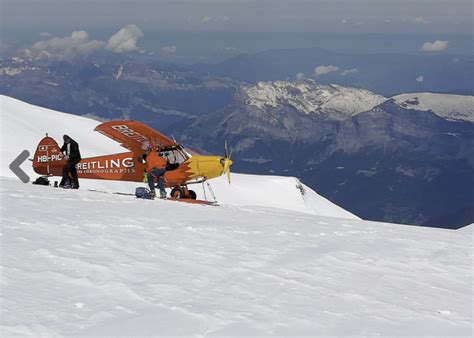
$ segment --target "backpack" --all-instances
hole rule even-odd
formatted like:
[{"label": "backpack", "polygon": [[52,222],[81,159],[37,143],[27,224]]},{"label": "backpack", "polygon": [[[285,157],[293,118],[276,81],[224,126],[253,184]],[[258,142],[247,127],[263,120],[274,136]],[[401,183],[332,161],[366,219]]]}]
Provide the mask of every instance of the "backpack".
[{"label": "backpack", "polygon": [[40,185],[44,185],[49,186],[50,184],[50,182],[46,177],[42,176],[40,177],[39,177],[31,184]]},{"label": "backpack", "polygon": [[151,199],[150,190],[144,187],[137,187],[135,191],[135,195],[137,198],[146,199]]}]

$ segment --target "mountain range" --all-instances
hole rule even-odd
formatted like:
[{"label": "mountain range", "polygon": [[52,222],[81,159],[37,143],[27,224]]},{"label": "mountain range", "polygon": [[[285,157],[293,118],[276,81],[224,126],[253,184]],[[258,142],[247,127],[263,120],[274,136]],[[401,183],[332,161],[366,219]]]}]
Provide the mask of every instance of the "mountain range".
[{"label": "mountain range", "polygon": [[[452,217],[451,223],[443,225],[456,227],[469,222],[465,216],[468,209],[472,222],[473,178],[472,171],[474,154],[473,96],[460,97],[443,94],[414,93],[389,99],[362,89],[320,85],[310,80],[296,82],[260,82],[253,86],[242,86],[233,105],[198,119],[180,135],[182,141],[203,149],[220,150],[225,141],[232,144],[236,170],[248,172],[290,174],[295,175],[333,201],[364,218],[389,220],[401,223],[439,225],[438,220],[448,214]],[[459,105],[448,111],[443,103],[455,100]],[[457,212],[462,216],[458,219],[454,216]]]},{"label": "mountain range", "polygon": [[36,60],[14,57],[0,61],[0,93],[49,108],[81,115],[89,115],[99,119],[108,119],[125,118],[139,120],[165,128],[169,125],[181,120],[196,117],[224,106],[230,102],[236,81],[197,73],[182,66],[147,60],[134,61],[126,57],[120,59],[104,61],[102,57],[89,60],[58,60],[40,59]]}]

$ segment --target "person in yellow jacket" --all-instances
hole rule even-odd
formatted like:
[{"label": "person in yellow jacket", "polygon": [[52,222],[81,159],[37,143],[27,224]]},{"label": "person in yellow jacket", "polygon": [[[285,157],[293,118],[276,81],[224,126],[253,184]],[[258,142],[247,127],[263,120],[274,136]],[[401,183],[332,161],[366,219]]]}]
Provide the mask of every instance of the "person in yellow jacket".
[{"label": "person in yellow jacket", "polygon": [[159,154],[156,149],[152,149],[146,156],[146,160],[147,168],[146,166],[147,178],[148,184],[150,189],[151,197],[154,198],[155,194],[155,179],[159,180],[158,181],[158,185],[160,192],[160,198],[166,198],[166,192],[164,186],[164,177],[166,170],[167,161],[162,157]]}]

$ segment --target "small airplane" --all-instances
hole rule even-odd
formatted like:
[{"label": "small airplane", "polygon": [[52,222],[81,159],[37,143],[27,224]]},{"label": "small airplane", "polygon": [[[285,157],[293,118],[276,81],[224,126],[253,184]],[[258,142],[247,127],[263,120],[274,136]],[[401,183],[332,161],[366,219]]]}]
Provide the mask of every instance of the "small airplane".
[{"label": "small airplane", "polygon": [[[81,160],[76,166],[79,178],[143,182],[146,165],[142,160],[142,155],[150,149],[150,144],[163,157],[167,160],[167,169],[165,175],[165,187],[172,188],[171,197],[175,199],[196,199],[196,193],[188,188],[189,184],[201,183],[226,173],[230,184],[230,167],[233,163],[225,143],[225,156],[203,156],[188,151],[181,145],[141,122],[130,120],[118,120],[100,124],[94,130],[118,142],[131,151],[122,153],[86,158]],[[49,176],[62,176],[62,170],[66,161],[57,142],[47,135],[38,144],[33,160],[33,168],[36,173]]]}]

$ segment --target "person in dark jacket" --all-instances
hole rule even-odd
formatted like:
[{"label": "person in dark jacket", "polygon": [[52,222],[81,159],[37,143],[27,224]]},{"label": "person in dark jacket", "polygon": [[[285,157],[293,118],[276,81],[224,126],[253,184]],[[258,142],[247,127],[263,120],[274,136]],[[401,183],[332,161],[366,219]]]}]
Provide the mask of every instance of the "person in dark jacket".
[{"label": "person in dark jacket", "polygon": [[76,164],[81,161],[81,157],[78,143],[71,138],[67,135],[63,136],[64,143],[62,147],[61,146],[61,151],[64,155],[67,162],[63,169],[63,176],[59,186],[64,188],[70,178],[71,175],[72,179],[72,189],[79,189],[79,184],[76,166]]}]

